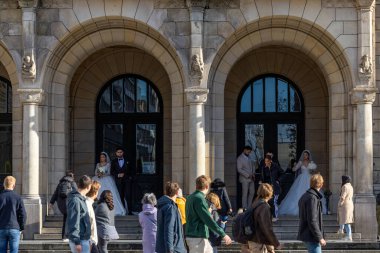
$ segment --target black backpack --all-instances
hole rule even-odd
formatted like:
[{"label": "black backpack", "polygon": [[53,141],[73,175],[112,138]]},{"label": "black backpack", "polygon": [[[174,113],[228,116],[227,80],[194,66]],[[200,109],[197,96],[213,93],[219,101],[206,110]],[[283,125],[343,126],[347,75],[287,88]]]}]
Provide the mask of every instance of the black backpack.
[{"label": "black backpack", "polygon": [[62,198],[67,198],[68,194],[72,191],[72,187],[71,182],[67,180],[64,180],[60,182],[58,188],[58,196]]},{"label": "black backpack", "polygon": [[239,214],[233,219],[232,224],[232,234],[235,241],[239,243],[245,244],[252,239],[255,233],[255,228],[254,223],[253,214],[256,208],[263,204],[265,202],[261,202],[254,208],[252,207],[240,214]]}]

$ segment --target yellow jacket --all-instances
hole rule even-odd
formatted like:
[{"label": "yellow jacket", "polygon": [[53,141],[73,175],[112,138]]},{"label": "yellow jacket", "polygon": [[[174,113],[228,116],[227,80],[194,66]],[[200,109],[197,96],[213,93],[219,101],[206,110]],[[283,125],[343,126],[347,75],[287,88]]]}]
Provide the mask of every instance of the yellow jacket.
[{"label": "yellow jacket", "polygon": [[181,215],[182,225],[186,223],[186,214],[185,210],[186,198],[182,197],[177,197],[176,199],[176,203],[179,209],[179,211]]}]

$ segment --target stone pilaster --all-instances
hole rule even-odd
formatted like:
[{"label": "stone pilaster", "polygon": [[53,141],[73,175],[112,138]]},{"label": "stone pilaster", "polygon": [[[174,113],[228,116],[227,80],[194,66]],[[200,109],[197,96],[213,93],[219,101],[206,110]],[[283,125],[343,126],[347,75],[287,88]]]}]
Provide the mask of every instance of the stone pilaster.
[{"label": "stone pilaster", "polygon": [[207,100],[208,89],[204,88],[196,87],[192,87],[184,90],[187,95],[187,100],[189,104],[190,108],[189,119],[189,169],[188,178],[189,186],[188,193],[192,193],[195,189],[195,179],[201,175],[205,175],[205,128],[204,105]]},{"label": "stone pilaster", "polygon": [[38,6],[38,0],[19,0],[18,3],[22,10],[22,28],[23,52],[22,67],[21,71],[25,84],[32,83],[36,77],[36,51],[35,47],[36,41],[36,9]]},{"label": "stone pilaster", "polygon": [[359,65],[358,72],[359,70],[359,77],[360,85],[364,85],[373,86],[373,80],[372,76],[374,63],[374,44],[373,37],[374,31],[373,27],[374,23],[373,20],[374,16],[374,12],[375,0],[356,0],[356,5],[358,13],[358,59],[361,59]]},{"label": "stone pilaster", "polygon": [[190,17],[191,31],[190,42],[191,40],[190,53],[190,61],[189,68],[190,86],[200,86],[204,87],[208,86],[204,83],[208,80],[203,76],[208,72],[204,70],[203,51],[203,31],[204,13],[205,9],[208,5],[208,0],[187,0],[186,3],[189,9]]},{"label": "stone pilaster", "polygon": [[39,193],[39,182],[40,174],[39,157],[40,159],[39,151],[40,143],[38,106],[41,102],[43,98],[43,90],[39,89],[17,89],[23,106],[23,148],[22,187],[21,193],[28,216],[24,236],[25,239],[33,239],[33,235],[36,233],[40,233],[42,228],[42,212],[41,199]]},{"label": "stone pilaster", "polygon": [[372,87],[356,87],[351,92],[352,103],[356,105],[356,125],[356,163],[354,166],[354,173],[353,178],[355,195],[354,200],[355,212],[354,210],[355,222],[355,233],[361,233],[362,240],[376,240],[377,235],[376,202],[373,192],[373,147],[372,116],[372,105],[375,100],[377,89]]}]

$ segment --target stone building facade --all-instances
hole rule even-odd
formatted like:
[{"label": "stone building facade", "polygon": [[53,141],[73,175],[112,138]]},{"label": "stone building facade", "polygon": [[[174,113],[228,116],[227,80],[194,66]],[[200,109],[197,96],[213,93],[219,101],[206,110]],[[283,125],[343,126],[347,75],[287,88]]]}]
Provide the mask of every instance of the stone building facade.
[{"label": "stone building facade", "polygon": [[194,190],[194,179],[201,173],[224,179],[234,200],[239,196],[235,159],[245,144],[255,144],[255,154],[260,156],[269,148],[275,150],[283,167],[290,158],[298,158],[304,148],[311,150],[313,157],[326,181],[326,187],[333,192],[331,208],[334,212],[342,174],[352,175],[355,191],[355,230],[368,240],[376,239],[377,231],[374,194],[380,192],[380,110],[376,74],[380,54],[376,46],[376,4],[373,0],[125,0],[2,0],[0,6],[0,83],[3,87],[0,94],[1,144],[10,151],[8,161],[4,155],[1,174],[13,174],[17,179],[17,189],[23,196],[29,213],[26,237],[40,231],[45,216],[48,212],[47,202],[60,179],[67,170],[73,170],[76,175],[93,174],[99,151],[105,150],[111,154],[116,145],[124,146],[131,162],[137,192],[155,189],[162,193],[162,183],[168,180],[178,181],[187,193]]}]

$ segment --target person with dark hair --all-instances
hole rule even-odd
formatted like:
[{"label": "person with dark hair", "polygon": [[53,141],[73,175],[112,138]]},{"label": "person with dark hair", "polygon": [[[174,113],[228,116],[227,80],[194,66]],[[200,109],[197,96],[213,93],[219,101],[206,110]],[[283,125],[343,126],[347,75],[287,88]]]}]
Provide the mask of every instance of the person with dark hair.
[{"label": "person with dark hair", "polygon": [[154,193],[146,193],[143,197],[141,202],[143,205],[143,210],[139,214],[139,222],[143,230],[143,236],[142,240],[143,248],[143,253],[151,253],[155,252],[156,243],[157,221],[157,207],[156,209],[157,202],[156,197]]},{"label": "person with dark hair", "polygon": [[105,189],[100,196],[97,207],[96,206],[95,212],[97,228],[98,236],[98,248],[100,253],[108,253],[108,249],[107,249],[109,241],[114,240],[118,240],[119,236],[115,227],[114,218],[114,209],[113,196],[111,191]]},{"label": "person with dark hair", "polygon": [[8,244],[9,242],[9,253],[17,253],[19,248],[19,244],[21,231],[23,231],[26,220],[26,213],[25,208],[23,202],[21,198],[18,194],[13,191],[16,185],[16,179],[12,176],[7,176],[4,180],[4,190],[0,194],[0,252],[7,252]]},{"label": "person with dark hair", "polygon": [[218,196],[220,200],[221,208],[217,210],[217,211],[219,215],[218,225],[224,229],[225,231],[226,227],[226,224],[228,220],[228,215],[231,215],[233,211],[229,196],[226,189],[225,184],[220,178],[216,178],[211,184],[211,187],[210,192],[214,193]]},{"label": "person with dark hair", "polygon": [[77,189],[77,186],[74,180],[74,174],[71,172],[67,172],[65,176],[61,178],[50,200],[49,208],[53,208],[54,203],[57,202],[57,205],[59,210],[63,215],[63,220],[62,233],[61,231],[63,241],[68,242],[68,240],[66,237],[65,230],[65,226],[67,218],[67,209],[66,205],[67,197],[67,192],[69,192],[72,190]]},{"label": "person with dark hair", "polygon": [[344,230],[346,233],[346,235],[343,240],[352,241],[351,223],[353,223],[354,219],[353,213],[354,209],[353,200],[353,192],[354,194],[353,188],[350,182],[351,182],[351,177],[349,176],[343,175],[342,178],[342,183],[339,201],[338,204],[338,222],[340,226],[338,233],[339,234],[344,234]]},{"label": "person with dark hair", "polygon": [[[111,163],[111,174],[114,178],[122,204],[126,209],[126,203],[130,203],[130,192],[127,188],[131,182],[126,182],[130,179],[128,178],[129,168],[129,163],[125,157],[124,156],[124,150],[121,146],[116,149],[115,155],[116,153],[116,157]],[[132,210],[128,210],[131,215]]]},{"label": "person with dark hair", "polygon": [[86,194],[91,190],[92,181],[90,177],[84,174],[79,180],[78,185],[78,189],[72,191],[68,194],[67,201],[67,219],[66,224],[69,241],[70,248],[72,253],[90,253],[90,247],[91,225],[90,218],[86,202]]},{"label": "person with dark hair", "polygon": [[268,202],[273,196],[273,189],[271,185],[266,183],[262,183],[259,187],[257,193],[257,197],[255,201],[252,206],[254,209],[253,214],[253,218],[255,230],[255,234],[253,236],[252,241],[248,241],[249,247],[251,252],[270,253],[274,253],[274,249],[280,248],[280,244],[273,230],[273,226],[271,218],[271,211]]},{"label": "person with dark hair", "polygon": [[[115,215],[119,215],[121,216],[126,214],[127,204],[128,203],[124,203],[125,201],[120,198],[119,192],[116,184],[113,175],[111,175],[111,161],[107,153],[105,152],[101,152],[99,156],[99,163],[96,164],[95,173],[95,177],[94,175],[93,180],[100,182],[101,186],[102,187],[98,190],[100,195],[104,190],[109,190],[112,192],[114,200],[115,210]],[[126,208],[123,208],[125,204]]]},{"label": "person with dark hair", "polygon": [[175,202],[180,188],[178,184],[174,182],[167,182],[165,185],[165,195],[160,198],[157,202],[157,226],[156,245],[155,249],[157,253],[169,253],[167,252],[185,253],[187,252],[185,247],[184,240],[184,236],[182,226],[181,217],[179,212],[178,207]]},{"label": "person with dark hair", "polygon": [[196,191],[191,194],[187,199],[186,206],[186,218],[187,222],[186,229],[186,241],[189,248],[189,253],[197,253],[199,252],[212,253],[213,249],[208,239],[209,237],[209,229],[210,229],[221,237],[227,246],[231,243],[231,239],[217,223],[212,219],[210,211],[209,213],[209,208],[205,198],[209,190],[211,180],[207,176],[201,175],[196,180]]},{"label": "person with dark hair", "polygon": [[273,198],[269,201],[271,208],[273,220],[274,222],[278,220],[278,198],[281,191],[281,189],[279,181],[280,177],[283,173],[282,169],[279,168],[277,164],[272,161],[272,155],[266,155],[264,159],[264,163],[262,167],[261,168],[261,179],[259,183],[266,183],[270,184],[273,188],[274,194]]},{"label": "person with dark hair", "polygon": [[249,157],[252,150],[252,147],[248,146],[245,146],[242,153],[241,153],[237,159],[237,170],[239,174],[239,182],[241,183],[242,187],[242,207],[243,209],[247,209],[252,203],[255,192],[255,170],[252,162],[250,158]]}]

